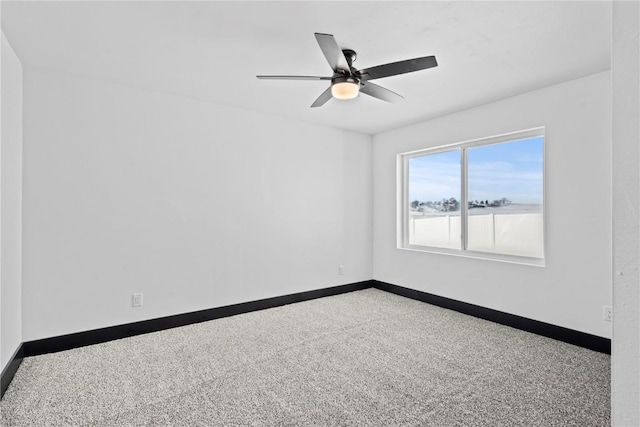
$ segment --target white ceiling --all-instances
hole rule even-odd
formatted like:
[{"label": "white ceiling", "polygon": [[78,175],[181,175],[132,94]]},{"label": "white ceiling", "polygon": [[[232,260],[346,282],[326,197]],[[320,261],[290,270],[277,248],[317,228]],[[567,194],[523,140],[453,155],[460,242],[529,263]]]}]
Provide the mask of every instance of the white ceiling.
[{"label": "white ceiling", "polygon": [[[177,2],[159,1],[123,2],[2,2],[2,28],[26,68],[38,66],[258,111],[370,134],[471,107],[610,68],[611,2],[483,2],[324,2]],[[401,103],[391,104],[363,95],[352,101],[330,100],[324,107],[313,109],[308,107],[327,86],[327,81],[268,81],[255,79],[256,74],[332,75],[314,37],[314,32],[333,33],[341,46],[354,49],[359,54],[355,66],[359,69],[419,56],[436,55],[439,67],[375,81],[405,97]]]}]

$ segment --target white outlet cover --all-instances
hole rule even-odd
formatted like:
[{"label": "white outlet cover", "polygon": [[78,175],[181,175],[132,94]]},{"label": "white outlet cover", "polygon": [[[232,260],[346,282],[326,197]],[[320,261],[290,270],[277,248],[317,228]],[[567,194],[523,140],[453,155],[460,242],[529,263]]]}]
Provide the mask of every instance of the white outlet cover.
[{"label": "white outlet cover", "polygon": [[132,306],[135,307],[141,307],[143,304],[143,294],[141,293],[137,293],[132,295]]}]

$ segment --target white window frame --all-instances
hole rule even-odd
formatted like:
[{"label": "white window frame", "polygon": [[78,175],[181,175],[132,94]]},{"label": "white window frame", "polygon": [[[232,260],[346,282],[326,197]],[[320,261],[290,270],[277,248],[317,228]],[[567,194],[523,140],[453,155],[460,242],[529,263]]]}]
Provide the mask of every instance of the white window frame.
[{"label": "white window frame", "polygon": [[[546,214],[547,206],[545,194],[546,184],[546,163],[545,159],[546,145],[545,127],[535,128],[445,145],[403,153],[397,155],[398,188],[397,193],[397,245],[399,249],[442,254],[488,260],[545,267],[546,254]],[[544,137],[543,148],[543,162],[542,167],[543,177],[542,212],[542,236],[543,256],[540,258],[475,251],[467,249],[468,229],[467,153],[466,149],[535,137]],[[460,150],[461,166],[461,190],[460,195],[461,237],[461,249],[453,249],[409,244],[409,198],[408,165],[411,158],[451,151]]]}]

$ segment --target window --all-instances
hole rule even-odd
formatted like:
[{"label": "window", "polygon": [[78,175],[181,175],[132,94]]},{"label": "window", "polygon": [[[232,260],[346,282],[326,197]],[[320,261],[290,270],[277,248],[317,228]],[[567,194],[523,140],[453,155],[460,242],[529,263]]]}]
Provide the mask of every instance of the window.
[{"label": "window", "polygon": [[402,154],[398,157],[402,177],[401,184],[400,229],[399,244],[401,248],[430,251],[540,265],[544,265],[544,214],[543,204],[544,182],[544,127],[531,130]]}]

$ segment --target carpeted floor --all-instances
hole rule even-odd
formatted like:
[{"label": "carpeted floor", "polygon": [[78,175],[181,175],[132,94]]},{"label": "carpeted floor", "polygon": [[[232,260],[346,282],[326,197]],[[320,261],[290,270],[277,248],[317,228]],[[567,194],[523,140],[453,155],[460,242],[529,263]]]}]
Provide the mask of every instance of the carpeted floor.
[{"label": "carpeted floor", "polygon": [[605,355],[373,289],[355,292],[207,322],[24,360],[0,405],[1,426],[430,426],[604,426],[610,425],[610,357]]}]

